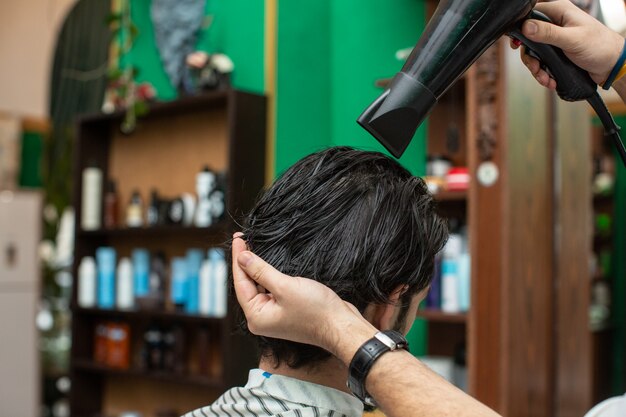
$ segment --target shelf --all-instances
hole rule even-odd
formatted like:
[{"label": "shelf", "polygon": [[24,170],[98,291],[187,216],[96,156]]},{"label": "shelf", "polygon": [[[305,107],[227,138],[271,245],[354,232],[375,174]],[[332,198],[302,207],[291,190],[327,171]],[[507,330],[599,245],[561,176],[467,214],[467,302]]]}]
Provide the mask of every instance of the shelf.
[{"label": "shelf", "polygon": [[230,225],[224,222],[213,226],[204,228],[196,227],[188,227],[171,225],[167,226],[142,227],[134,228],[101,229],[92,231],[78,230],[78,236],[87,238],[91,237],[95,238],[106,237],[139,237],[144,238],[170,236],[202,237],[203,238],[209,235],[213,235],[227,232]]},{"label": "shelf", "polygon": [[225,324],[225,319],[198,315],[191,315],[186,313],[148,310],[120,310],[92,308],[87,308],[73,307],[72,311],[74,315],[89,315],[109,319],[133,321],[146,321],[150,320],[174,322],[184,322],[204,324],[221,325]]},{"label": "shelf", "polygon": [[597,235],[593,237],[593,242],[594,248],[596,248],[606,246],[612,246],[613,244],[613,237],[609,235],[610,236],[601,235]]},{"label": "shelf", "polygon": [[439,191],[433,194],[434,199],[439,202],[463,202],[467,201],[468,197],[468,191]]},{"label": "shelf", "polygon": [[[144,116],[140,117],[139,120],[163,117],[170,117],[177,114],[181,114],[214,107],[225,106],[231,93],[231,90],[219,91],[201,94],[196,96],[186,97],[172,101],[164,102],[155,102],[150,104],[148,113]],[[99,113],[83,115],[79,119],[80,123],[96,123],[109,122],[113,120],[121,120],[126,114],[126,110],[118,110],[111,113]]]},{"label": "shelf", "polygon": [[74,371],[85,372],[104,375],[112,375],[137,377],[168,382],[197,385],[214,388],[224,388],[223,382],[218,379],[206,376],[182,374],[178,374],[162,371],[156,371],[137,369],[120,369],[112,368],[92,362],[91,360],[81,359],[74,359],[71,365]]},{"label": "shelf", "polygon": [[[73,272],[77,272],[82,258],[93,257],[98,247],[109,246],[115,249],[119,258],[131,256],[134,249],[143,247],[151,253],[162,252],[167,260],[183,255],[191,248],[205,249],[222,245],[237,227],[230,215],[237,216],[249,212],[265,183],[267,116],[266,96],[236,90],[224,90],[171,101],[150,103],[148,114],[138,118],[136,130],[131,134],[120,132],[121,122],[125,115],[123,109],[109,114],[97,113],[80,117],[77,122],[74,161],[75,242]],[[99,416],[122,405],[148,415],[158,406],[127,395],[134,390],[168,408],[184,410],[195,408],[194,404],[206,403],[207,388],[224,388],[243,384],[250,369],[257,364],[255,346],[242,333],[234,332],[235,313],[230,308],[225,318],[216,318],[177,312],[170,306],[151,309],[118,310],[114,309],[82,308],[75,301],[72,305],[72,394],[70,398],[70,415]],[[193,192],[198,169],[206,165],[217,171],[228,172],[225,185],[226,204],[224,220],[205,228],[168,225],[128,229],[122,221],[116,229],[81,230],[82,172],[89,164],[102,168],[103,178],[118,180],[118,198],[120,202],[128,202],[134,190],[141,192],[144,202],[149,201],[149,191],[156,185],[163,196],[176,196]],[[131,351],[135,352],[143,330],[155,324],[161,327],[180,326],[187,336],[194,336],[204,327],[216,345],[210,360],[222,370],[205,376],[149,371],[139,367],[127,370],[110,369],[92,361],[95,327],[100,322],[121,322],[129,324],[132,334]],[[189,337],[189,347],[183,355],[186,363],[195,364],[201,360],[195,337]],[[73,286],[72,300],[78,300],[77,286]]]},{"label": "shelf", "polygon": [[613,193],[608,193],[610,194],[594,194],[593,199],[594,204],[602,204],[613,203],[615,198]]},{"label": "shelf", "polygon": [[440,310],[430,309],[422,309],[417,311],[417,317],[433,322],[444,323],[460,323],[464,324],[468,322],[468,317],[467,313],[447,313]]}]

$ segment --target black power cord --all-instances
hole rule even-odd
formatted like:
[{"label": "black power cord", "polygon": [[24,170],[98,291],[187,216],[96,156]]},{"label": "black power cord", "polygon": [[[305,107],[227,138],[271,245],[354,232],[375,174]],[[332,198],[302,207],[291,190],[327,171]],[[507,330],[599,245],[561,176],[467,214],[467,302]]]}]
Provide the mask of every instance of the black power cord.
[{"label": "black power cord", "polygon": [[589,98],[587,100],[593,108],[598,116],[605,130],[605,136],[610,138],[614,144],[625,167],[626,165],[626,149],[619,133],[620,127],[615,122],[606,105],[597,91],[596,93]]}]

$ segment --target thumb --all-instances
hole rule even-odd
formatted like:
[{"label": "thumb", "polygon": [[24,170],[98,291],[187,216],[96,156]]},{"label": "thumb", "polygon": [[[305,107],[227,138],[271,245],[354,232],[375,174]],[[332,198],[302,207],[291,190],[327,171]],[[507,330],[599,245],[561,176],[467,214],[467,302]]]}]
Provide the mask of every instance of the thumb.
[{"label": "thumb", "polygon": [[568,29],[554,24],[533,19],[529,19],[524,24],[522,28],[522,33],[529,39],[533,41],[552,45],[562,49],[566,52],[574,48],[577,42]]},{"label": "thumb", "polygon": [[280,285],[287,276],[278,271],[259,257],[248,251],[244,251],[239,254],[237,258],[237,262],[246,275],[260,285],[270,292],[276,295],[280,289]]}]

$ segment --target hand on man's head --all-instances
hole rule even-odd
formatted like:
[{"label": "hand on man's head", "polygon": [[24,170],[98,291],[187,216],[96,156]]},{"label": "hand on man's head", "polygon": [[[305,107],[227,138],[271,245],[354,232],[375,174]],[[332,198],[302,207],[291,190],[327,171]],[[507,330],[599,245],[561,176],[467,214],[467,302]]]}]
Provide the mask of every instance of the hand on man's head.
[{"label": "hand on man's head", "polygon": [[351,359],[351,353],[343,353],[351,350],[350,341],[340,340],[343,330],[354,325],[373,335],[377,330],[358,311],[353,305],[343,300],[328,287],[316,281],[300,277],[293,277],[283,274],[249,251],[240,233],[235,233],[232,246],[232,265],[234,285],[238,301],[246,317],[249,330],[256,335],[289,340],[321,347],[329,351],[343,360]]}]

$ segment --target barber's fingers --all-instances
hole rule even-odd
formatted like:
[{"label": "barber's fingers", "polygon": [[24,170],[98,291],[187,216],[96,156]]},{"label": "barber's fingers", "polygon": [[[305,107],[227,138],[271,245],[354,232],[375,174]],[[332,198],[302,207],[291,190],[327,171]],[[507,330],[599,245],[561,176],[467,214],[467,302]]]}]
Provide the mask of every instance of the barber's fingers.
[{"label": "barber's fingers", "polygon": [[544,1],[536,4],[535,9],[536,10],[548,16],[553,23],[559,26],[566,26],[570,24],[578,23],[583,20],[586,13],[581,10],[569,0],[558,0],[556,1]]},{"label": "barber's fingers", "polygon": [[540,64],[538,60],[526,54],[522,50],[521,54],[521,58],[523,62],[528,68],[531,73],[534,77],[539,83],[541,85],[551,90],[555,90],[557,85],[555,80],[551,78],[547,72],[541,68]]},{"label": "barber's fingers", "polygon": [[246,311],[252,299],[253,299],[262,292],[257,287],[256,282],[248,277],[245,272],[240,266],[239,262],[237,261],[240,254],[247,250],[245,241],[240,237],[244,236],[240,233],[236,233],[233,237],[232,246],[232,266],[234,285],[237,298],[244,311]]},{"label": "barber's fingers", "polygon": [[523,34],[532,41],[548,44],[555,46],[566,51],[571,51],[576,49],[580,45],[580,41],[581,32],[579,28],[571,28],[563,27],[553,24],[533,19],[529,19],[524,24],[522,28]]},{"label": "barber's fingers", "polygon": [[249,281],[252,280],[257,284],[266,289],[275,296],[280,296],[281,294],[282,285],[288,277],[280,272],[256,255],[248,251],[244,251],[238,254],[237,260],[239,268],[245,274]]}]

